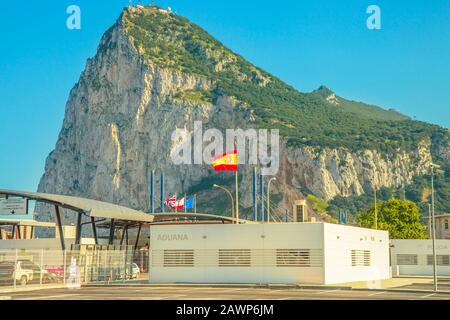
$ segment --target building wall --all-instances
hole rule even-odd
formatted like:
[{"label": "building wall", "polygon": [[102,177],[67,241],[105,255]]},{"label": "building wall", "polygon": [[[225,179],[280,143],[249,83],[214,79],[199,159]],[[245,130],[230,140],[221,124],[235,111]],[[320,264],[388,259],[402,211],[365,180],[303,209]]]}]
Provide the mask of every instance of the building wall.
[{"label": "building wall", "polygon": [[[346,247],[351,241],[355,242],[354,237],[344,238],[342,242],[335,246],[332,239],[338,231],[346,234],[355,232],[360,234],[364,229],[341,226],[331,227],[323,223],[289,223],[285,224],[211,225],[151,226],[150,253],[150,282],[155,283],[306,283],[314,284],[335,283],[344,280],[351,281],[369,280],[379,276],[383,279],[389,277],[388,244],[386,232],[375,231],[379,238],[387,239],[381,245],[367,244],[363,247],[373,251],[381,250],[385,253],[373,254],[374,264],[379,267],[380,274],[352,270],[352,266],[347,266],[341,271],[349,274],[339,276],[339,272],[336,268],[342,258],[341,254],[347,255]],[[324,231],[332,234],[328,239],[328,246],[324,242]],[[337,254],[325,253],[325,250],[341,250]],[[325,269],[330,269],[326,277]],[[359,237],[356,245],[360,246]],[[357,267],[361,270],[368,267]],[[380,257],[384,258],[376,262]]]},{"label": "building wall", "polygon": [[[429,276],[433,275],[432,252],[432,240],[405,240],[393,239],[391,242],[391,261],[394,271],[398,269],[400,275],[425,275]],[[441,276],[450,276],[450,240],[444,240],[438,239],[436,242],[436,254],[438,258],[437,274]]]},{"label": "building wall", "polygon": [[363,281],[370,281],[386,279],[390,279],[389,248],[389,239],[388,232],[376,230],[333,224],[325,224],[324,237],[325,235],[325,279],[327,284]]},{"label": "building wall", "polygon": [[[59,239],[33,239],[31,240],[0,240],[0,250],[15,249],[21,249],[34,250],[38,249],[51,250],[61,250],[61,244]],[[73,239],[65,239],[66,248],[70,249],[70,245],[76,241]]]},{"label": "building wall", "polygon": [[[47,238],[45,239],[40,239],[18,240],[0,240],[0,250],[22,249],[31,250],[43,249],[46,250],[61,250],[61,244],[60,239],[52,238]],[[75,243],[75,239],[66,238],[65,241],[65,248],[70,251],[71,245]],[[92,238],[81,238],[81,244],[95,244],[95,240]]]},{"label": "building wall", "polygon": [[[443,215],[435,216],[435,232],[436,239],[450,239],[450,215],[446,214],[447,215]],[[427,231],[426,231],[429,238],[433,237],[432,236],[431,231],[431,220],[428,216],[427,223]]]}]

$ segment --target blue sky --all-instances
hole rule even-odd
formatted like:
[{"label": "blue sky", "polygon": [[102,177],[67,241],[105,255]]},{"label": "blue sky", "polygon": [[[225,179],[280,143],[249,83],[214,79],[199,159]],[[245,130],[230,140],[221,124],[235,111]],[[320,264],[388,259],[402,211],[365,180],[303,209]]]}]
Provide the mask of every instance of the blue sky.
[{"label": "blue sky", "polygon": [[[359,0],[242,1],[206,1],[159,0],[157,4],[165,7],[171,6],[174,11],[200,25],[233,50],[257,65],[304,92],[312,91],[324,83],[340,96],[396,109],[412,117],[450,128],[450,0],[371,1]],[[115,21],[128,0],[40,0],[3,2],[0,11],[0,113],[1,117],[0,136],[0,188],[35,190],[44,169],[45,159],[55,145],[63,120],[65,105],[69,92],[78,79],[85,65],[86,59],[94,55],[101,36]],[[73,3],[81,8],[82,30],[68,30],[66,26],[66,8]],[[374,3],[381,8],[382,30],[368,30],[366,8]]]}]

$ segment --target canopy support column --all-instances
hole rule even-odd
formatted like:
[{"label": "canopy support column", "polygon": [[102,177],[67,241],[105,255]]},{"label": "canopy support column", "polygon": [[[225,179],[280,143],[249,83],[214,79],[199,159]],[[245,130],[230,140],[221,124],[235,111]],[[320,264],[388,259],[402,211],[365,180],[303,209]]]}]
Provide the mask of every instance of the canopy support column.
[{"label": "canopy support column", "polygon": [[81,241],[81,237],[82,221],[82,212],[78,212],[77,224],[76,229],[76,235],[75,244],[78,245],[79,245]]},{"label": "canopy support column", "polygon": [[113,219],[111,219],[110,233],[109,236],[109,245],[112,245],[114,240],[115,223],[115,220]]},{"label": "canopy support column", "polygon": [[61,247],[63,251],[66,249],[65,244],[64,236],[62,228],[61,218],[59,208],[56,204],[55,206],[55,214],[57,222],[58,232],[59,230],[59,236],[61,244]]},{"label": "canopy support column", "polygon": [[95,244],[98,245],[98,239],[97,232],[96,228],[95,219],[94,217],[91,217],[91,221],[92,229],[95,241]]},{"label": "canopy support column", "polygon": [[125,224],[123,227],[122,234],[121,238],[120,245],[123,245],[123,242],[125,238],[125,233],[126,235],[128,226]]},{"label": "canopy support column", "polygon": [[138,246],[140,234],[141,232],[142,224],[139,224],[138,232],[137,233],[136,240],[134,248],[134,253],[135,255]]}]

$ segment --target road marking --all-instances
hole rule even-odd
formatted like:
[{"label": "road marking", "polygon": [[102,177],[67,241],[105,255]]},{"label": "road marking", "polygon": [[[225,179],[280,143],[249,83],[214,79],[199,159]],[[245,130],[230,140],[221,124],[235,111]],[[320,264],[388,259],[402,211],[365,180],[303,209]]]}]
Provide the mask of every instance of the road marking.
[{"label": "road marking", "polygon": [[227,293],[241,291],[246,289],[230,289],[222,291],[223,292]]},{"label": "road marking", "polygon": [[159,297],[161,298],[156,300],[172,299],[182,297],[186,297],[186,295],[172,295],[171,296]]},{"label": "road marking", "polygon": [[317,295],[322,294],[329,293],[339,291],[339,289],[334,289],[332,290],[322,291],[315,294],[319,294]]},{"label": "road marking", "polygon": [[292,298],[290,297],[286,297],[277,299],[275,300],[288,300]]},{"label": "road marking", "polygon": [[48,299],[61,298],[69,296],[70,297],[77,296],[81,294],[59,294],[61,295],[43,296],[39,296],[24,298],[17,298],[20,300],[39,300]]},{"label": "road marking", "polygon": [[378,292],[367,295],[369,296],[373,296],[386,293],[386,291],[381,291],[383,292]]},{"label": "road marking", "polygon": [[436,294],[437,293],[433,293],[420,297],[422,299],[430,297]]}]

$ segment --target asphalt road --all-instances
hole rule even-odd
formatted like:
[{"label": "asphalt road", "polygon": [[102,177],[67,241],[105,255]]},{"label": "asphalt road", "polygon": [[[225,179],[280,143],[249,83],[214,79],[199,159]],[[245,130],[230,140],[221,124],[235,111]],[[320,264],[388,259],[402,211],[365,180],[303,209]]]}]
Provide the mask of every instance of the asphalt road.
[{"label": "asphalt road", "polygon": [[80,289],[48,289],[0,294],[4,298],[15,300],[450,300],[450,294],[434,293],[383,291],[330,289],[268,288],[231,288],[196,286],[189,287],[157,286],[112,286],[110,287],[84,287]]}]

